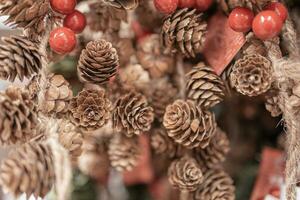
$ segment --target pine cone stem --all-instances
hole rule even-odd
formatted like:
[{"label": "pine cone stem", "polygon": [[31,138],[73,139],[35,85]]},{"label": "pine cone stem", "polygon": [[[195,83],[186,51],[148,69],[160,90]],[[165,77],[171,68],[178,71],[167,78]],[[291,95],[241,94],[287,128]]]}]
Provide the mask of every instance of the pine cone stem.
[{"label": "pine cone stem", "polygon": [[183,190],[185,191],[180,191],[180,198],[178,199],[183,200],[188,200],[189,198],[189,191]]}]

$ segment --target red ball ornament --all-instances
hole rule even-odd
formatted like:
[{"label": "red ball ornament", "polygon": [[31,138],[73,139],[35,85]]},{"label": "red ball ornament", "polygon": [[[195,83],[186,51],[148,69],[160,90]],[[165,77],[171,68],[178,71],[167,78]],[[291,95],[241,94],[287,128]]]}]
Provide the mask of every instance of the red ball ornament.
[{"label": "red ball ornament", "polygon": [[195,0],[196,2],[196,9],[200,11],[205,11],[212,5],[213,1],[214,0]]},{"label": "red ball ornament", "polygon": [[71,29],[64,27],[59,27],[61,28],[57,28],[51,31],[49,39],[49,43],[52,50],[57,53],[59,54],[63,54],[71,52],[75,47],[76,45],[76,38],[75,34]]},{"label": "red ball ornament", "polygon": [[260,39],[265,40],[273,38],[278,35],[281,31],[283,24],[283,22],[281,18],[277,15],[275,11],[271,11],[267,10],[268,11],[263,11],[256,15],[256,16],[253,21],[252,26],[253,31],[256,36]]},{"label": "red ball ornament", "polygon": [[286,7],[281,3],[277,2],[273,2],[269,4],[265,7],[265,10],[271,10],[276,12],[283,21],[285,21],[286,20],[288,15],[288,11]]},{"label": "red ball ornament", "polygon": [[254,15],[252,11],[250,9],[241,7],[237,7],[230,13],[229,18],[229,25],[234,31],[239,32],[246,32],[250,30],[252,26],[253,18],[254,20]]},{"label": "red ball ornament", "polygon": [[179,1],[180,0],[154,0],[154,4],[157,10],[162,13],[167,14],[169,14],[173,12],[177,9]]},{"label": "red ball ornament", "polygon": [[86,25],[86,19],[84,14],[79,11],[75,10],[74,12],[68,15],[64,18],[64,22],[63,23],[64,27],[66,27],[72,30],[76,33],[81,33],[84,29]]},{"label": "red ball ornament", "polygon": [[179,2],[178,7],[181,8],[191,8],[195,6],[195,0],[179,0]]},{"label": "red ball ornament", "polygon": [[76,0],[50,0],[50,4],[53,10],[59,13],[64,14],[68,14],[72,13],[75,9],[76,4]]}]

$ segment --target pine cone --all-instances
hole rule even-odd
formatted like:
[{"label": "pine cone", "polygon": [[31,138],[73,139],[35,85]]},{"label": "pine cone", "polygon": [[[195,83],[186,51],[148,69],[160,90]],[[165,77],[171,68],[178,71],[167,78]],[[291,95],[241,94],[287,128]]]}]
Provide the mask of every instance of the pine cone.
[{"label": "pine cone", "polygon": [[132,56],[135,55],[135,48],[134,48],[132,39],[128,38],[120,38],[115,40],[114,39],[113,43],[116,49],[119,56],[120,67],[121,66],[125,66],[129,64]]},{"label": "pine cone", "polygon": [[190,101],[177,100],[172,104],[167,106],[163,121],[163,125],[167,130],[169,137],[173,138],[175,142],[176,142],[186,147],[191,149],[196,147],[203,148],[207,147],[211,139],[215,133],[216,128],[216,124],[214,115],[208,111],[203,111],[197,107],[196,107],[194,103]]},{"label": "pine cone", "polygon": [[191,199],[196,200],[234,200],[235,198],[235,189],[233,185],[233,182],[229,175],[226,173],[221,169],[213,169],[206,171],[204,174],[204,181],[200,187],[195,191]]},{"label": "pine cone", "polygon": [[37,111],[36,107],[30,99],[28,93],[16,87],[12,86],[7,88],[5,92],[0,94],[0,131],[1,135],[0,140],[1,143],[7,145],[22,143],[29,141],[30,139],[34,137],[36,133],[35,129],[37,124]]},{"label": "pine cone", "polygon": [[234,8],[239,7],[246,7],[252,10],[252,7],[253,5],[251,1],[253,0],[218,0],[218,3],[222,9],[226,14],[229,14]]},{"label": "pine cone", "polygon": [[0,11],[1,15],[7,15],[9,16],[5,23],[17,28],[21,28],[34,30],[37,35],[44,33],[47,25],[49,25],[48,19],[50,14],[52,13],[50,6],[49,0],[1,0],[0,3],[1,6]]},{"label": "pine cone", "polygon": [[104,0],[105,3],[107,3],[112,6],[119,9],[123,9],[127,10],[134,9],[139,5],[138,0]]},{"label": "pine cone", "polygon": [[119,66],[119,61],[116,49],[112,47],[111,43],[104,40],[99,40],[97,41],[93,41],[88,43],[85,49],[81,53],[77,68],[79,77],[81,81],[87,83],[102,84],[108,82],[110,78],[115,75]]},{"label": "pine cone", "polygon": [[15,151],[14,151],[2,162],[0,170],[0,180],[1,184],[5,190],[10,192],[17,196],[21,195],[22,193],[26,193],[28,198],[32,193],[36,196],[44,197],[50,190],[53,184],[55,179],[53,158],[52,157],[52,153],[49,145],[40,143],[29,143],[20,147]]},{"label": "pine cone", "polygon": [[175,52],[179,51],[187,57],[194,57],[202,51],[206,36],[207,28],[207,24],[202,18],[202,14],[197,14],[195,9],[191,9],[185,8],[176,11],[172,14],[167,17],[163,24],[161,36],[163,45],[169,50]]},{"label": "pine cone", "polygon": [[29,78],[39,72],[42,66],[42,56],[39,50],[38,44],[31,41],[27,38],[23,36],[14,36],[10,37],[1,37],[4,44],[0,45],[0,79],[7,79],[13,82],[17,76],[22,82],[24,78]]},{"label": "pine cone", "polygon": [[94,31],[101,31],[110,33],[119,31],[120,27],[122,21],[127,21],[127,13],[126,11],[122,9],[118,9],[111,6],[106,5],[103,1],[98,1],[90,4],[89,3],[90,11],[88,14],[87,12],[87,19],[89,27]]},{"label": "pine cone", "polygon": [[148,36],[141,41],[138,46],[137,53],[137,57],[139,61],[139,62],[143,67],[145,69],[150,73],[151,77],[155,78],[159,78],[168,74],[172,72],[173,70],[174,65],[175,65],[173,56],[163,53],[162,48],[160,43],[160,39],[158,34],[153,34],[149,36]]},{"label": "pine cone", "polygon": [[73,93],[70,85],[66,79],[61,75],[56,75],[52,73],[47,76],[47,84],[45,89],[43,90],[45,91],[43,100],[39,103],[40,107],[39,109],[44,113],[50,115],[55,114],[59,116],[64,114],[68,111],[68,107],[69,103],[73,96]]},{"label": "pine cone", "polygon": [[247,35],[247,41],[245,45],[243,46],[241,51],[243,55],[249,55],[258,54],[265,57],[267,56],[267,50],[264,44],[260,39],[256,38],[252,32]]},{"label": "pine cone", "polygon": [[227,136],[223,131],[218,128],[215,135],[212,139],[209,145],[204,149],[200,149],[196,148],[195,151],[195,157],[198,162],[201,166],[201,169],[210,169],[218,167],[223,161],[225,161],[226,154],[229,152],[230,148],[229,140],[228,140]]},{"label": "pine cone", "polygon": [[59,141],[63,147],[67,149],[70,155],[72,161],[76,163],[77,162],[77,158],[81,155],[82,151],[83,138],[82,135],[79,130],[77,130],[75,126],[71,123],[68,121],[65,120],[59,124],[58,135],[59,133]]},{"label": "pine cone", "polygon": [[270,87],[272,82],[272,74],[273,76],[272,63],[268,59],[262,56],[257,54],[258,55],[247,55],[240,59],[236,61],[233,67],[232,66],[232,71],[230,75],[230,82],[233,87],[235,87],[237,91],[244,95],[252,96],[256,96],[262,94],[267,91]]},{"label": "pine cone", "polygon": [[282,114],[282,111],[280,107],[280,100],[278,94],[278,89],[272,88],[267,92],[267,93],[265,97],[265,104],[266,110],[268,110],[271,114],[272,117],[277,117]]},{"label": "pine cone", "polygon": [[89,131],[98,129],[105,125],[108,121],[110,119],[112,106],[103,89],[99,90],[85,90],[81,91],[78,95],[71,100],[70,105],[70,118],[73,123],[77,126],[86,131]]},{"label": "pine cone", "polygon": [[173,161],[170,166],[168,170],[168,175],[169,181],[173,187],[180,189],[182,191],[195,191],[203,181],[204,181],[202,172],[199,165],[197,163],[193,158],[185,156],[180,159]]},{"label": "pine cone", "polygon": [[153,108],[149,106],[146,97],[139,93],[131,92],[122,96],[116,101],[116,103],[113,115],[113,125],[116,130],[123,133],[129,137],[133,135],[138,135],[145,131],[149,131],[151,127],[151,123],[153,122],[154,118]]},{"label": "pine cone", "polygon": [[122,172],[123,171],[130,171],[137,165],[139,157],[140,157],[140,149],[137,137],[128,138],[120,135],[116,135],[111,141],[108,152],[112,168],[113,167],[118,171]]},{"label": "pine cone", "polygon": [[218,75],[216,75],[212,68],[207,66],[206,67],[204,63],[199,63],[187,74],[188,78],[187,87],[187,95],[188,99],[195,101],[197,105],[201,107],[202,108],[207,109],[212,107],[224,100],[225,95],[224,93],[225,91],[225,87],[224,83]]}]

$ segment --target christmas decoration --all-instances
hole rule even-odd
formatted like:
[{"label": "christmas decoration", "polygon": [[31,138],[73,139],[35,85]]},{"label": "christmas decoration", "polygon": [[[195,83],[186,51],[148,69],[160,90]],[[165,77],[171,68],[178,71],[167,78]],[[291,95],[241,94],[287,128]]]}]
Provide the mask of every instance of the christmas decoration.
[{"label": "christmas decoration", "polygon": [[59,28],[52,30],[52,32],[50,34],[49,42],[51,49],[55,52],[59,54],[63,54],[71,52],[75,48],[76,44],[76,39],[75,34],[72,30],[68,28],[62,27],[63,28]]},{"label": "christmas decoration", "polygon": [[287,19],[288,15],[288,11],[286,7],[281,3],[279,2],[273,2],[269,4],[265,7],[265,10],[271,10],[276,12],[283,21],[285,21]]},{"label": "christmas decoration", "polygon": [[237,7],[230,13],[229,18],[229,24],[231,28],[235,31],[240,32],[246,32],[250,30],[252,26],[252,22],[254,18],[254,16],[253,12],[249,9],[247,8]]},{"label": "christmas decoration", "polygon": [[50,3],[53,10],[62,14],[69,14],[73,12],[75,8],[76,4],[76,0],[50,0]]},{"label": "christmas decoration", "polygon": [[178,7],[181,8],[191,8],[195,6],[195,0],[179,0]]},{"label": "christmas decoration", "polygon": [[160,11],[160,12],[165,14],[169,14],[175,11],[177,8],[179,1],[180,0],[154,0],[154,4],[158,11]]},{"label": "christmas decoration", "polygon": [[213,0],[195,0],[196,4],[196,8],[200,11],[205,11],[210,7],[213,2]]},{"label": "christmas decoration", "polygon": [[105,0],[103,1],[115,7],[120,9],[121,8],[128,10],[136,8],[138,5],[138,0],[124,0],[126,1],[122,0]]},{"label": "christmas decoration", "polygon": [[66,27],[72,30],[76,33],[81,33],[84,29],[86,25],[86,19],[84,15],[79,11],[76,10],[70,14],[68,14],[65,18],[63,23],[64,25],[64,27]]}]

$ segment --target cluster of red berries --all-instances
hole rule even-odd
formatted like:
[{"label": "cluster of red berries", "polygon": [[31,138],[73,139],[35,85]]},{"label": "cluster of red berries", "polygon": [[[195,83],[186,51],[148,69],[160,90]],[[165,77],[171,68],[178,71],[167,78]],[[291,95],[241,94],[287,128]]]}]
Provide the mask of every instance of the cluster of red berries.
[{"label": "cluster of red berries", "polygon": [[63,24],[64,27],[60,27],[55,29],[51,31],[49,39],[49,44],[52,50],[57,53],[60,54],[65,54],[70,52],[75,48],[76,44],[76,38],[75,34],[77,33],[81,33],[84,29],[86,25],[86,19],[84,14],[77,10],[75,10],[76,2],[76,0],[50,0],[51,7],[54,11],[59,13],[65,15],[64,19]]},{"label": "cluster of red berries", "polygon": [[213,0],[154,0],[154,4],[158,11],[162,12],[160,13],[168,14],[172,13],[178,8],[195,8],[200,11],[204,11],[208,9],[211,5],[213,2]]},{"label": "cluster of red berries", "polygon": [[234,31],[241,32],[247,32],[252,29],[255,35],[260,39],[265,40],[273,38],[279,34],[286,19],[288,14],[287,8],[281,3],[277,2],[273,2],[266,6],[264,10],[260,12],[255,16],[253,12],[249,8],[239,7],[235,8],[229,15],[229,25]]}]

